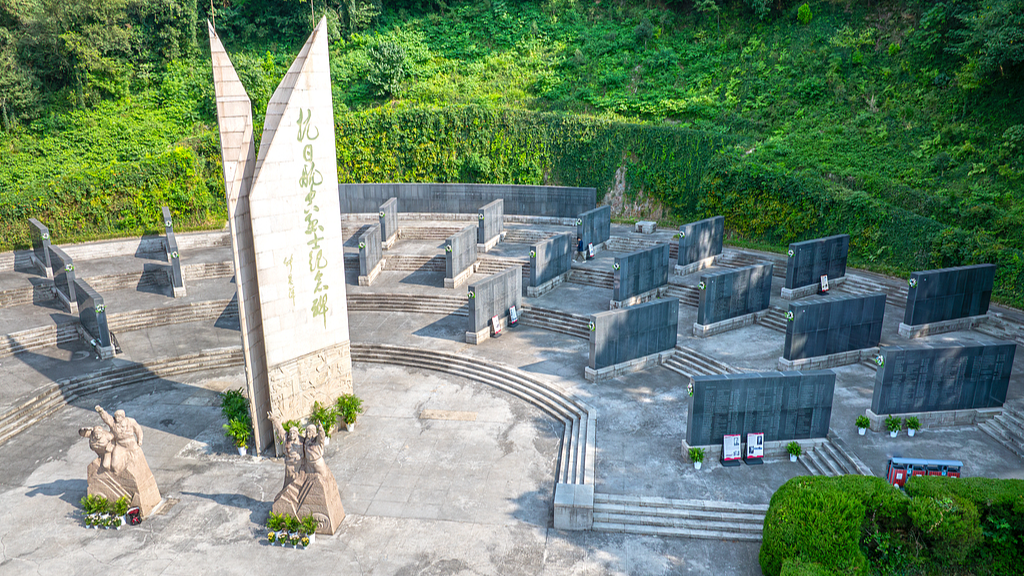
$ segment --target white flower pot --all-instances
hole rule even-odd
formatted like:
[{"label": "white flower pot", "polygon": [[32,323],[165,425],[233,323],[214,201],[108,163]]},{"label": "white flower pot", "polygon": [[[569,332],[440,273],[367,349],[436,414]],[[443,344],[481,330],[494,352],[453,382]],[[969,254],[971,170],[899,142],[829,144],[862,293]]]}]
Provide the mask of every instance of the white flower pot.
[{"label": "white flower pot", "polygon": [[796,462],[798,461],[798,457],[796,455],[790,454],[790,461],[792,462]]},{"label": "white flower pot", "polygon": [[288,537],[288,533],[284,531],[280,531],[276,533],[276,537],[275,542],[282,546],[287,546],[286,541]]},{"label": "white flower pot", "polygon": [[858,428],[858,434],[862,436],[864,436],[866,433],[867,428]]},{"label": "white flower pot", "polygon": [[346,426],[346,430],[350,432],[354,431],[355,426],[355,422],[351,423],[347,423]]},{"label": "white flower pot", "polygon": [[916,432],[916,430],[914,429],[908,429],[908,436],[910,437],[914,437]]},{"label": "white flower pot", "polygon": [[898,434],[898,431],[890,431],[890,437],[892,438],[896,438]]},{"label": "white flower pot", "polygon": [[314,532],[313,534],[309,534],[308,536],[310,543],[311,546],[315,541],[316,534]]},{"label": "white flower pot", "polygon": [[243,446],[239,446],[241,447],[237,447],[238,453],[241,456],[246,456],[247,454],[247,447]]},{"label": "white flower pot", "polygon": [[700,470],[702,466],[702,462],[694,462],[694,467],[696,470]]},{"label": "white flower pot", "polygon": [[329,436],[325,436],[324,439],[324,443],[325,447],[329,445],[330,441],[331,438]]}]

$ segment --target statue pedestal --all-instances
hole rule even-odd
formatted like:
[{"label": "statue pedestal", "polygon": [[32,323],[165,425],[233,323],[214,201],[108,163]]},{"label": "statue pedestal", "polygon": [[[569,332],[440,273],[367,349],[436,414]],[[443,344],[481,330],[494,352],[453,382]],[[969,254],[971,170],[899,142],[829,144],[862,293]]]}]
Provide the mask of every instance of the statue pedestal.
[{"label": "statue pedestal", "polygon": [[345,516],[338,486],[334,477],[330,470],[318,473],[300,472],[293,482],[285,487],[277,496],[272,507],[272,512],[294,516],[301,518],[311,515],[317,522],[317,533],[321,534],[332,535],[336,532]]},{"label": "statue pedestal", "polygon": [[147,517],[162,500],[154,477],[144,457],[131,462],[119,475],[109,470],[101,470],[100,460],[96,459],[88,466],[88,495],[93,496],[99,495],[112,502],[127,495],[131,506],[138,506],[143,516]]}]

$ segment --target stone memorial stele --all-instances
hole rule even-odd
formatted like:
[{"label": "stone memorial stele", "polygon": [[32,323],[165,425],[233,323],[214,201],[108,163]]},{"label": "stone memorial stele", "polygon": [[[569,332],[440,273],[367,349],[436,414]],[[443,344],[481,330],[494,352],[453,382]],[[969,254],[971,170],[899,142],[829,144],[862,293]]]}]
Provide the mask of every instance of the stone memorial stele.
[{"label": "stone memorial stele", "polygon": [[312,516],[317,522],[317,534],[334,534],[345,516],[336,479],[324,460],[326,435],[322,425],[307,425],[304,435],[300,435],[298,428],[293,427],[285,431],[278,416],[272,413],[267,415],[272,423],[285,457],[285,475],[283,487],[276,496],[272,508],[272,512],[301,518]]},{"label": "stone memorial stele", "polygon": [[124,410],[117,410],[112,417],[98,404],[95,409],[107,427],[101,426],[81,428],[78,434],[89,439],[89,446],[98,456],[88,465],[88,496],[101,496],[112,502],[124,497],[128,498],[130,505],[139,507],[143,516],[148,516],[162,500],[154,477],[142,452],[143,430],[135,420],[126,416]]},{"label": "stone memorial stele", "polygon": [[286,419],[304,418],[316,400],[328,406],[340,395],[353,392],[343,256],[344,252],[337,183],[337,166],[326,18],[320,21],[268,102],[259,154],[254,146],[251,102],[211,24],[209,31],[226,194],[247,385],[257,454],[271,445],[274,433],[266,414],[272,411]]}]

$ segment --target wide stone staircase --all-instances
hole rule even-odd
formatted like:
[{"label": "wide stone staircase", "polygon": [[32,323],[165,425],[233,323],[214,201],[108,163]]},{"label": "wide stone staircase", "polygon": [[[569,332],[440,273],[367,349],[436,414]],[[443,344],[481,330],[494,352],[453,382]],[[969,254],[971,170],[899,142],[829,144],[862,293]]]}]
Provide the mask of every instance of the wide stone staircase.
[{"label": "wide stone staircase", "polygon": [[598,531],[674,537],[719,540],[761,541],[765,515],[769,506],[763,504],[747,504],[735,502],[673,499],[655,497],[629,496],[595,493],[593,530]]},{"label": "wide stone staircase", "polygon": [[512,243],[519,244],[534,245],[558,234],[557,232],[535,230],[516,228],[507,228],[505,237],[503,240],[504,243]]},{"label": "wide stone staircase", "polygon": [[598,270],[573,264],[568,282],[612,290],[614,283],[614,276],[613,272],[609,271]]},{"label": "wide stone staircase", "polygon": [[812,475],[834,476],[851,474],[864,475],[871,475],[870,469],[848,449],[843,441],[830,432],[827,441],[822,443],[812,450],[802,455],[799,459]]},{"label": "wide stone staircase", "polygon": [[787,321],[785,317],[785,313],[786,311],[778,307],[773,306],[768,309],[768,313],[757,320],[757,323],[774,330],[784,333],[787,331]]},{"label": "wide stone staircase", "polygon": [[400,240],[423,241],[437,241],[442,242],[449,237],[463,229],[466,226],[406,226],[399,226],[398,236]]},{"label": "wide stone staircase", "polygon": [[898,285],[880,282],[867,277],[847,273],[844,282],[836,287],[837,292],[861,296],[865,296],[881,292],[886,294],[886,303],[901,308],[906,308],[909,287],[904,282]]},{"label": "wide stone staircase", "polygon": [[978,425],[980,429],[1020,457],[1024,458],[1024,405],[1020,402],[1006,402],[1003,406],[1003,410],[1001,414]]},{"label": "wide stone staircase", "polygon": [[696,308],[699,304],[699,300],[700,290],[694,287],[677,284],[670,284],[665,293],[666,297],[674,297],[679,299],[681,304]]},{"label": "wide stone staircase", "polygon": [[773,277],[784,279],[786,276],[786,263],[784,258],[780,257],[772,257],[764,255],[742,252],[730,249],[725,249],[715,265],[727,268],[738,268],[768,262],[772,262],[775,264],[773,268]]},{"label": "wide stone staircase", "polygon": [[703,375],[711,375],[735,373],[741,373],[742,371],[725,363],[721,362],[690,348],[677,345],[671,357],[662,365],[668,369],[688,377]]},{"label": "wide stone staircase", "polygon": [[524,280],[528,280],[530,276],[530,261],[511,258],[486,256],[488,257],[479,257],[477,261],[477,268],[476,273],[480,274],[489,275],[499,273],[513,266],[518,265],[522,267],[522,276]]},{"label": "wide stone staircase", "polygon": [[411,255],[393,254],[389,252],[384,254],[385,265],[384,269],[388,271],[396,271],[415,272],[419,271],[440,272],[445,272],[445,257],[442,255]]},{"label": "wide stone staircase", "polygon": [[589,341],[589,317],[581,315],[547,308],[538,307],[528,304],[523,304],[523,313],[519,320],[523,325],[534,327],[567,335],[583,339]]},{"label": "wide stone staircase", "polygon": [[389,294],[373,293],[349,293],[346,299],[349,312],[401,312],[445,315],[468,316],[468,306],[467,299],[464,295],[454,296],[439,294],[411,294],[393,293]]}]

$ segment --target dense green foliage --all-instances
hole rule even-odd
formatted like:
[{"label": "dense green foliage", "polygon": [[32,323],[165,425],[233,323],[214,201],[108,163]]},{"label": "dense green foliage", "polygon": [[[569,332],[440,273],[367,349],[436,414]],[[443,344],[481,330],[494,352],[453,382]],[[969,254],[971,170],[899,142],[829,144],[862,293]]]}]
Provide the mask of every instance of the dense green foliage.
[{"label": "dense green foliage", "polygon": [[[315,0],[311,3],[262,0],[215,1],[212,15],[254,103],[258,138],[266,102],[316,18],[328,17],[341,179],[352,181],[483,181],[597,186],[602,195],[623,181],[627,200],[654,200],[677,222],[724,212],[733,241],[752,241],[782,249],[790,241],[850,231],[856,264],[894,273],[986,261],[1000,263],[996,300],[1023,306],[1024,191],[1024,0],[866,1],[671,0],[660,5],[623,0],[589,3],[560,0],[433,1]],[[143,232],[157,223],[149,208],[167,202],[187,229],[222,224],[224,209],[205,27],[212,6],[190,0],[0,1],[0,250],[27,244],[24,216],[39,216],[61,241]]]},{"label": "dense green foliage", "polygon": [[820,576],[855,574],[889,575],[936,574],[962,574],[995,575],[1019,573],[1024,554],[1019,549],[1024,540],[1024,481],[977,478],[913,477],[908,481],[905,494],[879,478],[858,476],[796,477],[785,484],[774,494],[766,517],[760,563],[765,575]]}]

